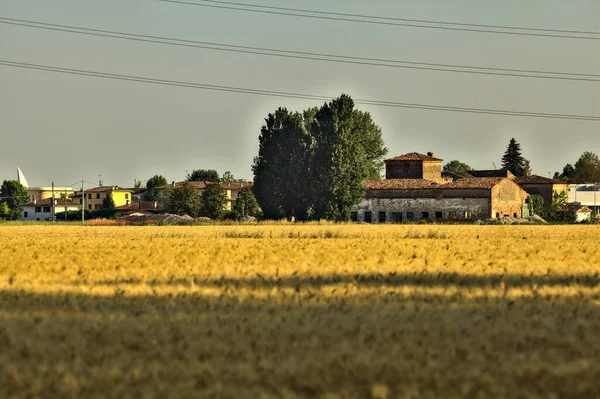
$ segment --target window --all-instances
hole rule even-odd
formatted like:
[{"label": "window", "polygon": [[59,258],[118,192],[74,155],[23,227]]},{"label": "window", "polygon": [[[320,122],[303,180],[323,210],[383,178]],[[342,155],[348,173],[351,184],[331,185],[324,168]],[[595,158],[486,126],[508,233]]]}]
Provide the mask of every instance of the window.
[{"label": "window", "polygon": [[100,195],[98,192],[96,195],[96,199],[100,199]]},{"label": "window", "polygon": [[28,212],[26,211],[24,211],[23,216],[25,218],[29,217],[28,216]]},{"label": "window", "polygon": [[126,200],[126,205],[129,205],[130,201],[129,203],[129,200]]},{"label": "window", "polygon": [[51,212],[51,207],[49,206],[43,208],[44,213],[48,213]]},{"label": "window", "polygon": [[88,209],[91,210],[92,210],[92,204],[88,204]]},{"label": "window", "polygon": [[88,194],[88,199],[92,199],[92,194]]},{"label": "window", "polygon": [[471,219],[472,217],[472,212],[470,211],[466,211],[464,215],[464,218],[467,219]]},{"label": "window", "polygon": [[500,213],[498,212],[496,212],[496,218],[499,219],[500,217]]},{"label": "window", "polygon": [[356,222],[358,219],[358,213],[356,212],[351,212],[351,221]]},{"label": "window", "polygon": [[386,212],[382,211],[380,212],[379,213],[379,223],[385,223],[386,221]]},{"label": "window", "polygon": [[79,200],[79,204],[83,204],[83,198]]},{"label": "window", "polygon": [[515,218],[519,217],[517,215],[517,213],[513,213],[513,217]]},{"label": "window", "polygon": [[371,223],[372,221],[372,213],[370,211],[366,211],[368,212],[365,212],[364,216],[366,224],[367,223]]},{"label": "window", "polygon": [[101,205],[99,204],[95,204],[94,207],[94,209],[99,210],[97,209],[101,209]]},{"label": "window", "polygon": [[428,219],[429,217],[429,212],[425,211],[427,212],[422,212],[422,218],[424,219]]},{"label": "window", "polygon": [[402,212],[392,212],[391,215],[391,219],[393,223],[401,223],[403,220],[402,216]]},{"label": "window", "polygon": [[406,219],[409,220],[414,220],[414,212],[407,212],[406,215]]},{"label": "window", "polygon": [[457,217],[457,212],[455,211],[450,211],[449,214],[449,218],[452,219],[456,219]]},{"label": "window", "polygon": [[35,207],[35,213],[41,213],[41,207],[37,206],[39,207]]},{"label": "window", "polygon": [[438,219],[442,219],[443,217],[443,213],[441,211],[437,211],[436,213],[435,211],[435,218]]},{"label": "window", "polygon": [[127,192],[125,195],[125,199],[129,199],[129,195]]}]

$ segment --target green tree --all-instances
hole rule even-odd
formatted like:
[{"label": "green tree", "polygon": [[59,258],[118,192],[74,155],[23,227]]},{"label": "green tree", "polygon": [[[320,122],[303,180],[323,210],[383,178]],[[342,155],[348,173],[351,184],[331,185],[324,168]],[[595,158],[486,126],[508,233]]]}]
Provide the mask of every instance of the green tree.
[{"label": "green tree", "polygon": [[460,162],[461,161],[456,160],[452,160],[444,165],[443,168],[443,172],[455,172],[453,173],[466,172],[472,170],[472,169],[468,164]]},{"label": "green tree", "polygon": [[207,184],[201,195],[201,200],[200,215],[215,219],[221,219],[225,213],[225,207],[227,200],[227,195],[226,190],[222,188],[220,184],[216,183]]},{"label": "green tree", "polygon": [[157,201],[157,192],[155,188],[168,185],[167,180],[164,176],[160,175],[156,175],[147,180],[146,186],[146,200],[151,201]]},{"label": "green tree", "polygon": [[532,172],[529,159],[528,161],[526,158],[524,161],[523,175],[524,177],[528,177],[532,175]]},{"label": "green tree", "polygon": [[201,205],[201,197],[197,190],[192,184],[185,183],[178,187],[171,187],[165,190],[164,205],[165,210],[169,213],[180,215],[187,215],[193,217],[197,217],[199,213]]},{"label": "green tree", "polygon": [[311,191],[313,202],[312,207],[314,218],[319,219],[323,218],[336,221],[349,220],[351,207],[359,202],[364,196],[362,181],[369,178],[379,177],[383,164],[383,158],[388,151],[383,145],[380,128],[373,123],[369,114],[354,109],[354,102],[350,96],[343,94],[338,98],[323,105],[314,116],[310,130],[315,143],[311,165]]},{"label": "green tree", "polygon": [[568,202],[568,191],[563,191],[559,192],[555,191],[554,190],[552,203],[547,217],[549,221],[558,222],[569,223],[573,223],[576,218],[575,212],[569,207]]},{"label": "green tree", "polygon": [[5,202],[0,202],[0,220],[10,219],[10,209],[7,203]]},{"label": "green tree", "polygon": [[114,210],[116,207],[114,200],[111,194],[107,194],[103,199],[101,208],[104,210]]},{"label": "green tree", "polygon": [[234,208],[235,213],[242,217],[248,216],[257,217],[261,216],[261,210],[259,205],[252,191],[251,187],[245,187],[240,190],[237,198],[235,203]]},{"label": "green tree", "polygon": [[252,166],[254,177],[253,192],[266,218],[270,219],[289,218],[294,217],[300,220],[305,220],[308,216],[308,210],[311,204],[309,171],[312,147],[312,139],[306,128],[307,122],[301,113],[292,113],[284,108],[280,108],[266,118],[259,137],[259,151]]},{"label": "green tree", "polygon": [[187,174],[186,179],[188,181],[205,181],[217,183],[220,182],[220,178],[219,174],[216,170],[210,169],[201,169],[197,170],[193,170],[191,174],[189,173]]},{"label": "green tree", "polygon": [[596,154],[592,152],[586,151],[580,157],[574,166],[574,170],[572,180],[572,182],[577,183],[595,183],[600,182],[600,158]]},{"label": "green tree", "polygon": [[536,215],[540,216],[544,214],[544,198],[537,194],[533,194],[528,197],[527,200],[529,206],[530,214],[532,215]]},{"label": "green tree", "polygon": [[518,177],[524,177],[526,170],[526,159],[522,156],[520,144],[512,137],[510,141],[504,156],[502,158],[502,169],[509,171]]},{"label": "green tree", "polygon": [[[5,180],[2,185],[0,191],[2,197],[0,203],[4,203],[8,208],[8,214],[5,218],[9,220],[18,220],[21,216],[21,207],[28,202],[29,198],[26,188],[22,184],[15,180]],[[7,209],[4,206],[3,209]]]},{"label": "green tree", "polygon": [[231,183],[236,182],[236,180],[232,173],[229,171],[225,171],[222,176],[220,180],[223,183]]}]

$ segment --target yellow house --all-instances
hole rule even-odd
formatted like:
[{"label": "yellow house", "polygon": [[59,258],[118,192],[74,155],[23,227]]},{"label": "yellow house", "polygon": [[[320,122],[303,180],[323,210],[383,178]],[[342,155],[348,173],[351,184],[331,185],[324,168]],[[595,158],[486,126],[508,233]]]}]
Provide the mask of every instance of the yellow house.
[{"label": "yellow house", "polygon": [[132,201],[132,196],[133,190],[128,189],[115,186],[101,186],[84,191],[85,201],[83,200],[81,191],[77,192],[73,197],[73,203],[82,205],[81,204],[85,203],[85,209],[92,210],[102,209],[103,200],[111,195],[116,207],[124,205],[129,205]]}]

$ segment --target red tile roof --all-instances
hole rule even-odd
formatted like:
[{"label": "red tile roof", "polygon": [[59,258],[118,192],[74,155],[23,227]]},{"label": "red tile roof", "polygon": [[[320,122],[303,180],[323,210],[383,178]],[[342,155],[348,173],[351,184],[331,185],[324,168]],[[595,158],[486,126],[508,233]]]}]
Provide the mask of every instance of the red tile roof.
[{"label": "red tile roof", "polygon": [[431,180],[423,179],[385,179],[383,180],[367,180],[363,181],[363,187],[368,190],[392,190],[413,189],[434,188],[437,184]]},{"label": "red tile roof", "polygon": [[[34,207],[32,206],[51,206],[52,204],[52,199],[50,198],[46,198],[48,199],[44,199],[36,201],[36,203],[30,202],[22,206]],[[64,207],[65,206],[80,206],[79,204],[75,204],[75,203],[71,201],[67,201],[56,198],[55,201],[55,205]]]},{"label": "red tile roof", "polygon": [[363,187],[368,190],[399,190],[422,189],[490,189],[507,178],[463,178],[461,179],[447,183],[439,184],[427,179],[395,179],[373,180],[367,180],[363,181]]},{"label": "red tile roof", "polygon": [[437,188],[442,189],[490,189],[508,178],[498,177],[491,177],[489,178],[464,178],[448,183],[439,185]]},{"label": "red tile roof", "polygon": [[210,181],[180,181],[182,182],[177,182],[162,186],[157,187],[154,189],[159,190],[161,190],[174,187],[178,188],[182,186],[187,183],[194,187],[198,189],[204,189],[207,185],[212,184],[214,183]]},{"label": "red tile roof", "polygon": [[247,187],[251,187],[253,184],[253,182],[232,182],[230,183],[223,183],[219,184],[225,189],[239,189]]},{"label": "red tile roof", "polygon": [[427,154],[428,155],[418,153],[416,152],[413,152],[409,153],[394,157],[386,160],[387,161],[413,161],[417,160],[424,161],[432,161],[439,162],[443,161],[442,159],[436,158],[431,155]]},{"label": "red tile roof", "polygon": [[513,180],[518,184],[553,184],[551,185],[560,184],[569,184],[558,180],[552,179],[537,175],[530,175],[532,176],[514,178],[516,179]]}]

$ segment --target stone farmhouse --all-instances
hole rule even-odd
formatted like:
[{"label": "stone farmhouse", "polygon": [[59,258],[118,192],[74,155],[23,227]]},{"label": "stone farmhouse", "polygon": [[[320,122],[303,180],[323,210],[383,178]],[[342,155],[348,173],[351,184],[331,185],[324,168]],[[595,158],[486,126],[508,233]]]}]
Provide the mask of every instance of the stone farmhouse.
[{"label": "stone farmhouse", "polygon": [[423,154],[413,152],[386,160],[386,178],[382,180],[369,180],[362,182],[366,192],[366,198],[352,209],[352,220],[370,223],[399,222],[418,220],[471,220],[509,216],[517,218],[529,216],[526,201],[528,193],[514,181],[514,176],[507,171],[473,171],[474,175],[469,173],[452,176],[442,176],[442,159],[434,158],[433,153]]}]

